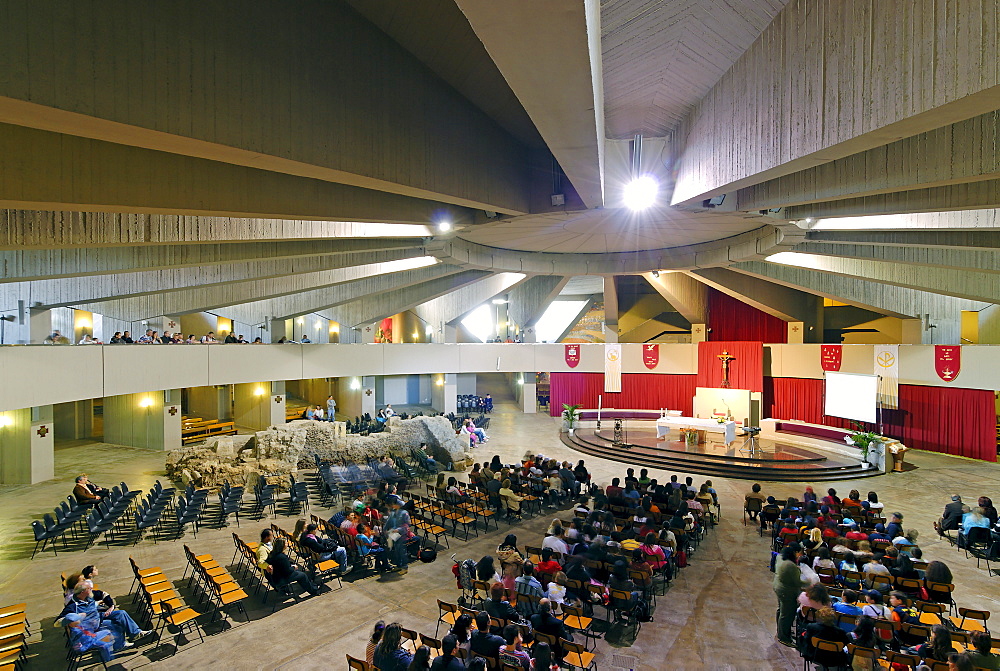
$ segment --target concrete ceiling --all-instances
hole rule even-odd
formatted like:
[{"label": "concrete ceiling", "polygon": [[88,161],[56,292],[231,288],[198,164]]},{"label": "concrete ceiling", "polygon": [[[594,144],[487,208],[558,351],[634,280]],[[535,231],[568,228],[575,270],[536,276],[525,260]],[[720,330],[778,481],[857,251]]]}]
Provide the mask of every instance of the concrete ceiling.
[{"label": "concrete ceiling", "polygon": [[[956,343],[961,310],[983,309],[995,300],[1000,239],[1000,61],[1000,5],[976,2],[976,12],[933,12],[864,0],[510,0],[305,0],[287,6],[180,0],[157,5],[155,33],[131,33],[145,15],[127,2],[104,24],[73,2],[42,10],[32,3],[2,14],[9,38],[0,42],[0,122],[0,231],[0,312],[31,305],[103,308],[114,319],[207,309],[253,322],[315,311],[354,324],[396,307],[449,316],[452,301],[505,287],[502,272],[523,275],[524,314],[536,315],[552,297],[601,294],[610,275],[639,275],[692,322],[705,319],[705,286],[782,317],[802,320],[822,297],[892,316],[937,322],[925,338]],[[660,182],[656,205],[637,214],[623,205],[636,133],[645,136],[638,171]],[[374,266],[426,255],[435,267]]]},{"label": "concrete ceiling", "polygon": [[602,0],[601,15],[606,130],[609,137],[623,138],[636,134],[663,136],[673,133],[686,116],[720,78],[759,36],[789,0]]}]

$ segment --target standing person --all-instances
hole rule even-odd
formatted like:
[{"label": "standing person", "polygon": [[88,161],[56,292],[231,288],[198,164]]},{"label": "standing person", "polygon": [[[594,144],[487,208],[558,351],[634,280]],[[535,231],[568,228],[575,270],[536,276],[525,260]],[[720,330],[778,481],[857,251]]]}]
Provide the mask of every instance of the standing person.
[{"label": "standing person", "polygon": [[329,395],[326,402],[328,421],[335,421],[335,417],[337,404],[335,399],[334,399],[333,395]]},{"label": "standing person", "polygon": [[405,575],[408,571],[408,562],[407,541],[414,536],[410,529],[411,520],[408,512],[404,509],[402,500],[394,495],[388,498],[391,510],[385,521],[384,530],[393,560],[399,575]]},{"label": "standing person", "polygon": [[801,548],[798,543],[793,542],[783,548],[781,557],[776,566],[773,587],[778,602],[777,625],[777,638],[779,642],[787,647],[795,647],[792,637],[792,628],[798,603],[798,598],[804,587],[798,563],[801,552]]},{"label": "standing person", "polygon": [[515,534],[508,534],[502,543],[497,547],[497,556],[499,560],[501,569],[501,582],[508,591],[508,594],[513,594],[515,590],[515,581],[522,574],[521,565],[525,562],[517,547],[517,539]]}]

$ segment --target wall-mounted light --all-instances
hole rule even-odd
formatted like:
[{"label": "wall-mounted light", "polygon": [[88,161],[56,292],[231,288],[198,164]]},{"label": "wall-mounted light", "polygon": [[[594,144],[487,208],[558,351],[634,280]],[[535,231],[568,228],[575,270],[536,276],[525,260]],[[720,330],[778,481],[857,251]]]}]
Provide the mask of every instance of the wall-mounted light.
[{"label": "wall-mounted light", "polygon": [[350,385],[350,389],[354,390],[358,390],[361,386],[360,381],[356,378],[352,378]]},{"label": "wall-mounted light", "polygon": [[339,325],[335,324],[331,324],[329,328],[330,333],[339,333]]},{"label": "wall-mounted light", "polygon": [[320,330],[321,328],[321,324],[318,320],[315,325],[316,330]]},{"label": "wall-mounted light", "polygon": [[438,386],[443,386],[445,385],[445,381],[443,377],[439,377],[436,382],[437,387]]},{"label": "wall-mounted light", "polygon": [[524,381],[523,376],[521,377],[519,377],[517,381],[518,385],[523,385],[524,383]]},{"label": "wall-mounted light", "polygon": [[254,395],[260,397],[260,396],[264,396],[267,392],[262,386],[259,386],[254,389]]},{"label": "wall-mounted light", "polygon": [[82,318],[77,319],[75,323],[76,328],[89,328],[93,325],[90,320],[84,317],[80,317]]},{"label": "wall-mounted light", "polygon": [[415,332],[411,334],[414,339],[414,341],[419,338],[419,334],[418,332]]},{"label": "wall-mounted light", "polygon": [[13,425],[13,420],[10,416],[6,415],[0,415],[0,427],[7,427]]},{"label": "wall-mounted light", "polygon": [[154,404],[154,400],[150,397],[147,396],[142,398],[139,402],[139,407],[145,408],[149,408]]},{"label": "wall-mounted light", "polygon": [[300,318],[302,317],[298,318],[297,323],[300,325],[304,324],[304,318]]}]

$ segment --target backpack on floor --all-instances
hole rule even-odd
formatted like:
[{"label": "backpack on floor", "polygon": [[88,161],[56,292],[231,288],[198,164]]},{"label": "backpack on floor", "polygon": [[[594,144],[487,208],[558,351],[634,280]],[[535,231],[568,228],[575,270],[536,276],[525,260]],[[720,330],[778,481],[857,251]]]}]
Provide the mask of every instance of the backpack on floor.
[{"label": "backpack on floor", "polygon": [[676,561],[678,568],[685,568],[688,564],[686,551],[681,550],[677,552]]}]

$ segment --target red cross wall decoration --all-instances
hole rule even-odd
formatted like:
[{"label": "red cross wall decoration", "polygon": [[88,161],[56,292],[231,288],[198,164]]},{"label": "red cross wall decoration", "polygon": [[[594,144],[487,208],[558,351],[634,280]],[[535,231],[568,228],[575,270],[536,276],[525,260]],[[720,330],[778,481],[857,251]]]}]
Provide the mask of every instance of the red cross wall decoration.
[{"label": "red cross wall decoration", "polygon": [[44,438],[50,430],[45,425],[41,425],[38,429],[36,433],[37,433],[37,435]]},{"label": "red cross wall decoration", "polygon": [[171,406],[168,411],[171,416],[173,416],[177,414],[178,410],[177,410],[176,406]]}]

